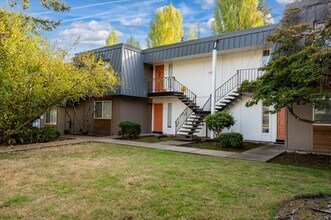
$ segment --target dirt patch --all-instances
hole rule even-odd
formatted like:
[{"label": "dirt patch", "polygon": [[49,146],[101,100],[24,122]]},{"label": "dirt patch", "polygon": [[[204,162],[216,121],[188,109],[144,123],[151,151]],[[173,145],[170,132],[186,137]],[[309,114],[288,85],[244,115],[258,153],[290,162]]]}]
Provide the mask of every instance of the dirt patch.
[{"label": "dirt patch", "polygon": [[304,220],[308,219],[321,220],[326,220],[331,219],[331,196],[326,197],[303,198],[290,201],[285,203],[278,209],[277,214],[275,218],[277,220]]},{"label": "dirt patch", "polygon": [[217,150],[233,152],[242,152],[250,150],[261,146],[266,145],[262,143],[246,142],[244,142],[242,147],[237,148],[231,147],[223,147],[219,142],[215,141],[196,141],[196,142],[184,145],[181,146],[185,147],[189,147],[202,149]]},{"label": "dirt patch", "polygon": [[289,153],[285,152],[269,161],[269,162],[274,163],[290,165],[296,166],[300,166],[314,168],[331,169],[331,155],[325,155],[307,154]]}]

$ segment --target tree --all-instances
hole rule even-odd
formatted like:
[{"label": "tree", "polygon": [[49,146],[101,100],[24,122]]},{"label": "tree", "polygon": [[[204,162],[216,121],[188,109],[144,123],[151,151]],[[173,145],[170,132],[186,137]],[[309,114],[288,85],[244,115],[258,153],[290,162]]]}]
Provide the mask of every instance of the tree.
[{"label": "tree", "polygon": [[160,46],[175,43],[182,41],[184,36],[183,21],[182,13],[171,4],[157,11],[152,20],[150,24],[150,31],[148,35],[147,41],[147,45],[149,48],[152,47]]},{"label": "tree", "polygon": [[[45,31],[50,31],[54,29],[60,25],[60,21],[54,21],[49,19],[43,18],[38,18],[26,15],[25,16],[25,20],[27,21],[31,19],[35,20],[34,21],[33,23],[36,29],[47,30]],[[55,0],[40,0],[41,3],[44,8],[54,11],[59,12],[69,11],[70,9],[63,1]],[[12,8],[16,6],[21,5],[22,9],[25,10],[29,9],[30,4],[30,0],[9,0],[8,2]]]},{"label": "tree", "polygon": [[141,48],[139,41],[135,40],[133,36],[131,34],[130,36],[126,43],[132,46],[139,48]]},{"label": "tree", "polygon": [[205,120],[206,120],[206,124],[208,129],[212,130],[216,135],[218,138],[224,128],[229,128],[235,124],[235,121],[232,115],[227,112],[217,112],[207,116]]},{"label": "tree", "polygon": [[195,38],[195,32],[194,27],[192,24],[189,29],[189,40],[194,40]]},{"label": "tree", "polygon": [[244,82],[240,90],[252,93],[251,100],[245,105],[250,106],[257,104],[261,100],[265,106],[273,106],[274,110],[269,112],[276,113],[286,107],[295,118],[304,122],[311,123],[315,122],[299,116],[294,112],[294,104],[303,105],[312,104],[318,109],[322,109],[330,105],[331,90],[326,80],[331,76],[330,68],[331,60],[331,50],[328,44],[331,32],[330,17],[325,22],[325,26],[314,29],[308,24],[299,24],[295,23],[297,16],[301,9],[287,9],[284,14],[284,18],[281,20],[282,24],[281,28],[275,30],[272,34],[267,37],[268,42],[272,42],[278,46],[273,55],[273,58],[264,69],[266,73],[255,82]]},{"label": "tree", "polygon": [[117,31],[116,30],[112,30],[109,34],[106,40],[106,45],[109,46],[113,45],[118,44],[120,40],[119,41],[119,36]]},{"label": "tree", "polygon": [[[57,0],[40,0],[41,3],[43,7],[47,8],[47,9],[60,12],[64,11],[68,11],[70,9],[63,1]],[[23,9],[25,10],[29,9],[30,1],[31,0],[9,0],[10,5],[13,7],[19,4],[21,4]]]},{"label": "tree", "polygon": [[0,142],[5,141],[10,136],[14,135],[22,129],[28,127],[45,112],[53,106],[60,105],[66,100],[68,102],[74,102],[91,96],[96,97],[103,96],[108,89],[112,90],[117,83],[117,78],[112,68],[93,54],[83,54],[79,56],[71,63],[64,62],[64,58],[68,53],[49,44],[44,38],[34,31],[34,22],[32,19],[27,22],[24,15],[2,11],[0,19],[0,33],[6,33],[1,37],[0,48],[0,104]]},{"label": "tree", "polygon": [[[215,19],[212,24],[212,30],[214,35],[251,28],[265,25],[267,22],[264,17],[264,13],[266,13],[264,8],[266,3],[261,0],[235,0],[237,1],[229,0],[218,0],[216,3],[215,15]],[[264,5],[262,8],[262,2]]]}]

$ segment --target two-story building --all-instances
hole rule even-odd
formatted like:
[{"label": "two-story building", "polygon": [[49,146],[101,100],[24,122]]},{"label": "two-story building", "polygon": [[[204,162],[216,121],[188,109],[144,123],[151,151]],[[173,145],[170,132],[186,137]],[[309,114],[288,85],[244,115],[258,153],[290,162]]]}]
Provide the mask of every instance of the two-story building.
[{"label": "two-story building", "polygon": [[[208,37],[144,50],[124,44],[105,47],[94,50],[100,57],[109,62],[119,75],[121,83],[116,90],[107,94],[103,98],[95,100],[87,100],[68,108],[58,107],[47,113],[43,123],[53,124],[62,133],[79,133],[83,132],[98,135],[115,135],[118,131],[118,123],[125,120],[133,121],[142,125],[142,133],[159,133],[178,136],[184,138],[191,138],[196,136],[209,137],[210,133],[205,126],[204,119],[211,112],[212,74],[212,51],[214,47],[215,37]],[[323,152],[331,152],[331,147],[328,143],[322,148],[314,148],[320,137],[321,125],[307,125],[294,120],[285,110],[273,115],[266,113],[267,108],[261,103],[249,108],[245,106],[250,95],[236,91],[244,80],[254,81],[264,73],[258,69],[268,62],[274,46],[266,41],[266,36],[279,26],[278,24],[264,26],[220,35],[218,41],[217,48],[215,106],[217,111],[228,111],[232,113],[236,122],[228,131],[242,133],[245,140],[275,142],[285,141],[288,149],[297,150]],[[314,25],[327,16],[330,2],[326,0],[309,0],[289,5],[306,7],[306,11],[300,15],[301,20],[310,22]],[[298,111],[313,117],[313,107],[298,107]],[[323,125],[322,133],[330,128],[330,125]],[[323,143],[331,138],[327,135]],[[309,18],[305,20],[302,16]]]}]

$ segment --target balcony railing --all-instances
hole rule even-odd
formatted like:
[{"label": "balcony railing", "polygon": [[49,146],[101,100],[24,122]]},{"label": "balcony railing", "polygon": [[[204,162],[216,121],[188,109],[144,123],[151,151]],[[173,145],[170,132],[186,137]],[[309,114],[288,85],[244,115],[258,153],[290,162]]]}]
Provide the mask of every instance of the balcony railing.
[{"label": "balcony railing", "polygon": [[191,101],[195,103],[196,101],[196,96],[194,93],[181,83],[174,78],[176,77],[166,77],[162,78],[155,78],[148,80],[148,90],[150,95],[153,94],[158,94],[171,95],[175,93],[184,95]]}]

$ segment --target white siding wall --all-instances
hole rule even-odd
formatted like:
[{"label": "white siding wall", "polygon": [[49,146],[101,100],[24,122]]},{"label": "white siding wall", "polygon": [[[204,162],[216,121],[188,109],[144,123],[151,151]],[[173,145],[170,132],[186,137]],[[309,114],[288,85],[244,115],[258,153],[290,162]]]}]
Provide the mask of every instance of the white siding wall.
[{"label": "white siding wall", "polygon": [[[173,76],[180,82],[197,95],[197,104],[202,107],[211,94],[211,56],[209,57],[199,58],[187,60],[173,61]],[[262,105],[260,102],[258,105],[248,108],[244,105],[249,98],[245,97],[238,101],[229,109],[235,117],[236,123],[229,131],[234,132],[241,132],[246,140],[267,141],[273,141],[276,139],[277,127],[277,115],[270,115],[270,134],[262,134]],[[230,78],[237,73],[237,70],[255,68],[261,67],[262,61],[262,50],[252,50],[252,51],[218,55],[217,66],[217,88]],[[153,102],[160,103],[164,103],[163,108],[163,132],[166,134],[175,134],[175,121],[181,113],[186,107],[181,101],[176,98],[155,98]],[[167,129],[167,103],[173,103],[173,125],[171,129]],[[205,128],[203,128],[198,135],[201,136],[205,136]],[[165,66],[165,76],[168,76],[168,62]]]}]

